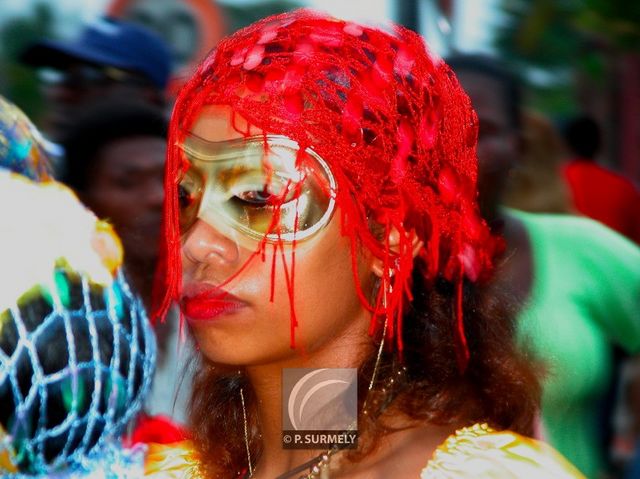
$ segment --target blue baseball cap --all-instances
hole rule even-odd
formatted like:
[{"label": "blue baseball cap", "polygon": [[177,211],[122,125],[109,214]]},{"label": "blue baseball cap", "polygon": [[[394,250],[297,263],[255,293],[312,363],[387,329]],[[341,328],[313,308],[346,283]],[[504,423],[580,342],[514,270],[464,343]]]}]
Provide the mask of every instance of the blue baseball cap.
[{"label": "blue baseball cap", "polygon": [[160,89],[165,89],[171,73],[172,60],[170,49],[164,40],[148,29],[133,23],[109,17],[103,17],[93,22],[87,24],[78,37],[73,41],[44,40],[36,43],[26,49],[20,57],[23,62],[30,65],[63,68],[71,62],[79,61],[118,68],[138,73],[145,77]]}]

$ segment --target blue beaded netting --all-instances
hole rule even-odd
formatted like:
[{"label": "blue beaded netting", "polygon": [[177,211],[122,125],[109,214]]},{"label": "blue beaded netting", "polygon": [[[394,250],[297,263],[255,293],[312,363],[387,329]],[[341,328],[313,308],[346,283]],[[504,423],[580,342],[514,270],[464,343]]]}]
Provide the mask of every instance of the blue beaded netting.
[{"label": "blue beaded netting", "polygon": [[[123,450],[121,440],[127,425],[140,409],[153,375],[155,360],[155,337],[141,302],[131,291],[123,275],[119,273],[111,286],[102,286],[65,267],[57,267],[53,273],[55,287],[36,286],[21,296],[15,305],[0,313],[0,425],[6,434],[0,434],[0,476],[14,478],[39,477],[106,477],[141,477],[143,454],[140,450]],[[11,464],[3,466],[7,458]]]}]

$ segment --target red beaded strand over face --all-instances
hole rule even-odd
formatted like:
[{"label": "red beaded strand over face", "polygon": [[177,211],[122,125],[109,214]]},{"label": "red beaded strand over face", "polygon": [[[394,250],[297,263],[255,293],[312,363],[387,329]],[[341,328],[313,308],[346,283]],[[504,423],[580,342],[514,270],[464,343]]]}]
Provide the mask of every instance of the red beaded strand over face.
[{"label": "red beaded strand over face", "polygon": [[[166,189],[162,259],[156,285],[156,317],[162,316],[173,301],[179,298],[181,277],[179,211],[177,185],[188,166],[179,147],[204,105],[227,105],[235,113],[268,135],[281,135],[297,142],[301,151],[309,148],[327,163],[336,181],[335,201],[342,224],[342,234],[350,237],[354,262],[359,248],[366,248],[386,266],[383,281],[390,289],[381,288],[372,305],[360,289],[361,300],[372,312],[372,335],[387,321],[387,334],[402,352],[401,320],[406,302],[410,301],[411,277],[414,265],[413,234],[425,244],[418,253],[425,266],[423,273],[430,281],[440,275],[457,285],[457,327],[460,368],[464,369],[469,358],[462,321],[462,284],[465,277],[474,282],[487,276],[498,244],[479,215],[476,200],[476,159],[477,119],[469,100],[446,63],[427,53],[423,40],[415,33],[399,27],[390,32],[330,18],[314,12],[303,10],[264,19],[222,41],[203,63],[178,96],[172,119],[165,182]],[[292,346],[296,321],[293,309],[295,245],[272,245],[289,265],[287,282],[292,306]],[[394,249],[371,230],[398,231],[400,246]],[[269,245],[263,241],[252,258],[259,257]]]}]

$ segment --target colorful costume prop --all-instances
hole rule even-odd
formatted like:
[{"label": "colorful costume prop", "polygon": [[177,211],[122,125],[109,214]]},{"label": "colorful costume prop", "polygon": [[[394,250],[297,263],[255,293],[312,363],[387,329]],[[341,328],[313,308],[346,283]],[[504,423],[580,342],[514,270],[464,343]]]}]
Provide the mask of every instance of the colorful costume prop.
[{"label": "colorful costume prop", "polygon": [[35,180],[43,180],[51,177],[52,169],[44,149],[42,136],[32,123],[22,111],[0,95],[0,167],[16,172]]},{"label": "colorful costume prop", "polygon": [[[476,154],[477,120],[468,98],[445,63],[429,54],[420,36],[399,26],[388,32],[330,18],[304,10],[264,19],[221,42],[179,94],[172,119],[167,167],[163,259],[156,287],[159,317],[180,294],[180,221],[185,227],[198,216],[228,227],[259,242],[253,246],[257,258],[269,248],[277,250],[304,240],[308,232],[327,219],[317,215],[330,210],[334,201],[340,213],[343,233],[351,239],[355,260],[356,248],[365,247],[384,261],[388,277],[373,304],[360,292],[361,300],[373,312],[372,333],[388,321],[387,335],[402,350],[401,320],[403,308],[410,297],[410,281],[414,262],[411,231],[425,243],[419,254],[429,281],[440,275],[457,284],[457,322],[460,367],[464,370],[469,355],[462,323],[462,286],[464,277],[474,282],[489,272],[497,244],[476,210]],[[239,213],[254,207],[246,202],[230,214],[233,190],[219,177],[216,189],[203,187],[212,178],[214,166],[221,158],[209,152],[223,147],[194,142],[190,132],[202,106],[221,105],[231,106],[230,125],[240,116],[264,133],[260,138],[236,128],[245,139],[240,150],[251,150],[258,181],[240,192],[261,204],[260,224]],[[274,160],[274,135],[293,144],[295,174],[284,181]],[[387,234],[394,228],[401,234],[398,253],[376,235],[374,225]],[[303,198],[324,202],[307,224]],[[290,264],[289,293],[292,298],[295,268]],[[256,161],[257,143],[263,151]],[[297,323],[292,310],[292,327]]]},{"label": "colorful costume prop", "polygon": [[141,302],[131,291],[121,272],[122,248],[110,225],[100,221],[80,204],[71,191],[55,182],[33,183],[22,176],[0,170],[0,190],[6,207],[0,215],[0,236],[2,240],[0,283],[0,470],[2,477],[106,477],[141,477],[143,451],[123,451],[119,440],[127,424],[139,410],[154,370],[155,340]]}]

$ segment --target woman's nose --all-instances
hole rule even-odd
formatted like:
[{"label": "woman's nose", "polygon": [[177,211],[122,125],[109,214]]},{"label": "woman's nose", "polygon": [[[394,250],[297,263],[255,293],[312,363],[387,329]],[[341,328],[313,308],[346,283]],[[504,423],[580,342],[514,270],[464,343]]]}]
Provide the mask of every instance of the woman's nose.
[{"label": "woman's nose", "polygon": [[226,236],[204,221],[198,219],[195,224],[187,235],[183,245],[183,251],[187,259],[195,263],[210,263],[222,266],[236,263],[239,258],[239,248],[235,240]]}]

